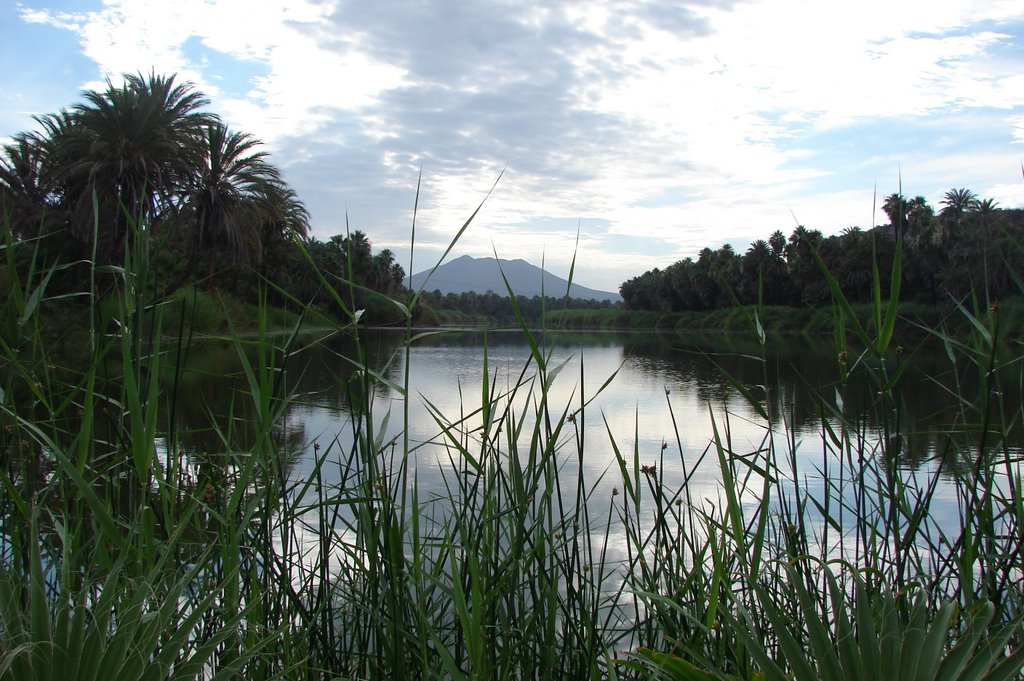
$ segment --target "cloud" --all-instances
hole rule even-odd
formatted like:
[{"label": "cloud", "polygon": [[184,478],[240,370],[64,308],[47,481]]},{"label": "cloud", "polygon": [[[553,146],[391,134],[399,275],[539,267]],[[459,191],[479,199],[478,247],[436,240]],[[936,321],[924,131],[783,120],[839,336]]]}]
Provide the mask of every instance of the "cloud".
[{"label": "cloud", "polygon": [[1014,143],[1024,143],[1024,116],[1010,116],[1007,120],[1011,127],[1011,132]]}]

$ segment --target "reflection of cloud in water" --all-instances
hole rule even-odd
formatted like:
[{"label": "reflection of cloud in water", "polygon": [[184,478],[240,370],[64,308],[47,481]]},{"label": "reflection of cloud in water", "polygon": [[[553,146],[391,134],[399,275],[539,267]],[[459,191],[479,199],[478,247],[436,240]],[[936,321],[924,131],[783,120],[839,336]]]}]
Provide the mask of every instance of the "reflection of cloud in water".
[{"label": "reflection of cloud in water", "polygon": [[321,568],[325,570],[329,580],[340,579],[353,568],[366,566],[365,559],[359,557],[361,552],[357,548],[355,533],[347,528],[321,528],[314,512],[306,512],[289,529],[288,548],[278,534],[273,537],[273,544],[275,552],[290,564],[298,568],[287,572],[295,578],[301,576],[306,582],[300,585],[306,588],[317,585],[320,580]]},{"label": "reflection of cloud in water", "polygon": [[[655,466],[661,491],[670,499],[680,498],[702,509],[722,507],[721,471],[713,443],[714,423],[737,451],[756,451],[765,439],[765,426],[755,420],[753,411],[735,390],[708,388],[714,369],[702,356],[688,356],[688,362],[705,372],[697,379],[674,371],[656,370],[665,360],[628,356],[620,344],[553,346],[548,367],[560,367],[546,394],[552,414],[572,413],[574,421],[565,424],[557,444],[564,502],[570,508],[575,501],[576,480],[582,464],[583,487],[589,491],[592,528],[607,525],[613,489],[624,490],[625,484],[616,450],[623,456],[631,477],[643,466]],[[450,488],[444,477],[460,464],[459,450],[447,438],[452,437],[476,455],[483,449],[481,412],[484,362],[482,345],[455,344],[414,347],[410,352],[408,435],[413,450],[411,462],[421,499],[445,498]],[[517,448],[523,457],[528,452],[540,381],[525,344],[488,342],[488,385],[496,398],[491,412],[499,417],[510,413],[523,432]],[[347,453],[355,427],[350,412],[319,406],[314,400],[292,407],[288,419],[305,424],[306,432],[321,444]],[[384,440],[402,435],[402,404],[393,393],[374,394],[376,428],[389,424]],[[606,557],[610,565],[628,560],[628,546],[619,510],[612,513]],[[653,525],[655,511],[647,476],[639,475],[640,497],[638,521],[642,529]],[[392,364],[394,376],[404,373],[404,357]],[[489,437],[508,437],[492,428]],[[757,503],[747,491],[742,500]],[[337,481],[329,470],[326,481]],[[610,385],[600,390],[614,373]]]}]

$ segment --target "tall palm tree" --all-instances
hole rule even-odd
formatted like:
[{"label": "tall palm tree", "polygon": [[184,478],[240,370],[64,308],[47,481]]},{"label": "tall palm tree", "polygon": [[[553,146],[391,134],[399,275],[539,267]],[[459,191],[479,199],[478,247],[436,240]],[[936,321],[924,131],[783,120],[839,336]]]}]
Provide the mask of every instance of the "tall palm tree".
[{"label": "tall palm tree", "polygon": [[932,207],[928,205],[925,197],[918,195],[907,203],[907,227],[910,234],[911,240],[920,240],[926,234],[934,215]]},{"label": "tall palm tree", "polygon": [[906,225],[908,209],[906,198],[902,194],[894,193],[887,196],[883,203],[882,209],[886,214],[897,235],[901,233]]},{"label": "tall palm tree", "polygon": [[819,230],[810,230],[799,224],[791,234],[786,249],[787,268],[794,290],[794,304],[812,305],[821,302],[827,295],[827,289],[813,254],[820,246],[824,238]]},{"label": "tall palm tree", "polygon": [[965,188],[953,188],[946,192],[940,203],[944,206],[940,214],[944,216],[951,215],[959,221],[965,213],[973,209],[977,201],[977,195],[973,192]]},{"label": "tall palm tree", "polygon": [[[250,135],[230,131],[221,121],[210,121],[203,127],[201,150],[188,183],[187,201],[190,251],[195,262],[205,258],[211,275],[215,272],[218,256],[224,252],[246,262],[255,260],[262,252],[260,245],[263,223],[268,219],[275,195],[281,193],[282,182],[277,169],[266,161],[267,153],[258,149],[261,143]],[[277,206],[279,210],[297,210],[286,206]]]},{"label": "tall palm tree", "polygon": [[738,283],[740,301],[746,304],[757,302],[759,290],[762,286],[766,287],[773,286],[771,266],[775,260],[771,247],[767,241],[760,239],[752,242],[746,253],[742,256],[740,264],[740,277]]},{"label": "tall palm tree", "polygon": [[174,210],[180,204],[182,188],[186,186],[196,164],[202,129],[216,118],[199,110],[209,101],[188,83],[176,85],[174,77],[126,75],[123,85],[116,86],[108,78],[106,90],[84,92],[84,102],[72,108],[68,121],[53,117],[43,124],[50,141],[51,166],[57,178],[66,188],[74,216],[73,227],[80,237],[88,238],[93,229],[93,195],[97,198],[104,249],[108,257],[115,257],[125,236],[129,221],[137,221],[144,227],[159,214]]},{"label": "tall palm tree", "polygon": [[997,295],[1005,289],[1009,283],[1009,275],[1004,258],[989,260],[990,241],[996,236],[999,210],[997,202],[990,198],[976,199],[973,205],[973,211],[977,218],[981,234],[982,250],[983,280],[988,295]]},{"label": "tall palm tree", "polygon": [[306,239],[309,229],[310,216],[308,211],[292,189],[283,183],[275,183],[264,188],[258,195],[257,202],[259,209],[259,252],[257,266],[259,274],[265,278],[271,275],[271,271],[284,266],[287,259],[288,243]]},{"label": "tall palm tree", "polygon": [[372,257],[373,267],[372,275],[368,285],[375,290],[387,294],[393,294],[401,290],[405,277],[405,272],[401,265],[396,262],[394,254],[390,249],[385,248]]},{"label": "tall palm tree", "polygon": [[[66,223],[68,189],[63,176],[69,160],[61,154],[60,143],[82,134],[72,113],[64,109],[58,113],[35,117],[42,131],[16,134],[11,144],[5,145],[0,163],[0,191],[3,195],[8,218],[16,235],[23,237],[49,233],[54,228],[62,226]],[[46,225],[42,224],[45,215]]]},{"label": "tall palm tree", "polygon": [[257,260],[264,271],[269,250],[283,240],[306,237],[309,213],[258,148],[259,142],[249,136],[231,132],[216,116],[201,110],[209,101],[190,84],[154,74],[126,75],[119,86],[108,80],[105,89],[83,93],[81,104],[36,119],[40,131],[18,135],[0,151],[0,205],[19,238],[69,227],[72,239],[48,240],[57,251],[67,251],[75,258],[88,258],[91,243],[100,262],[118,262],[130,225],[142,230],[159,229],[178,257],[167,256],[169,249],[163,249],[166,271],[177,271],[177,282],[164,287],[169,293],[191,276],[196,265],[206,264],[215,271],[217,258],[226,252],[239,259]]},{"label": "tall palm tree", "polygon": [[982,218],[989,218],[997,212],[999,203],[990,198],[985,199],[980,199],[975,201],[973,208]]}]

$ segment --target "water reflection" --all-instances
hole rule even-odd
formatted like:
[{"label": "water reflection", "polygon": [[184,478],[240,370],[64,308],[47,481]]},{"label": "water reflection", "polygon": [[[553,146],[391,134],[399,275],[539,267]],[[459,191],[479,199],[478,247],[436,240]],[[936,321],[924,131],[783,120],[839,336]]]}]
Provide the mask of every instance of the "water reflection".
[{"label": "water reflection", "polygon": [[[953,473],[980,443],[980,431],[964,425],[963,407],[949,397],[952,384],[960,394],[970,396],[980,383],[961,366],[952,365],[940,349],[923,348],[892,359],[891,371],[903,371],[896,404],[878,400],[877,387],[861,372],[841,386],[839,359],[832,347],[798,340],[773,345],[764,357],[759,347],[719,338],[694,342],[660,334],[572,334],[545,335],[540,344],[553,377],[547,396],[553,412],[575,415],[557,445],[566,505],[575,503],[577,473],[584,477],[595,528],[616,517],[614,491],[624,484],[619,456],[644,484],[657,485],[669,495],[685,492],[686,501],[700,507],[721,508],[721,473],[713,444],[716,428],[732,453],[743,455],[774,447],[793,456],[809,495],[824,500],[823,470],[846,467],[826,429],[839,429],[841,413],[860,429],[849,436],[865,456],[881,458],[883,452],[899,452],[901,467],[928,476],[941,468]],[[351,477],[353,441],[364,426],[358,405],[372,403],[372,425],[382,444],[408,437],[408,451],[400,444],[385,449],[407,462],[422,501],[446,498],[461,467],[461,454],[445,434],[445,421],[460,421],[459,445],[478,453],[484,446],[481,407],[485,387],[495,395],[494,410],[510,409],[528,434],[539,389],[535,362],[521,332],[460,332],[427,336],[406,349],[398,332],[369,333],[358,342],[338,335],[306,346],[290,358],[278,377],[280,394],[292,396],[271,434],[294,480],[313,474],[317,449],[328,455],[328,463],[318,470],[324,484],[341,489]],[[215,343],[192,348],[178,383],[179,395],[168,418],[176,439],[166,447],[201,464],[208,452],[250,450],[259,434],[251,388],[235,346]],[[610,564],[626,559],[626,540],[612,535],[606,556]],[[756,504],[756,486],[743,489],[741,502]],[[1020,432],[1003,441],[1010,449],[1022,446]],[[772,418],[769,425],[749,402],[752,398]],[[891,432],[900,432],[900,444],[879,441]],[[505,399],[523,380],[534,386]],[[946,513],[939,502],[931,509],[936,520]],[[360,367],[366,367],[375,379],[363,382]],[[1002,397],[1020,400],[1019,384],[1006,383],[1019,394]],[[212,480],[213,467],[196,473]],[[655,475],[638,475],[643,466]]]},{"label": "water reflection", "polygon": [[[799,438],[819,438],[822,426],[822,404],[830,405],[875,433],[898,429],[906,440],[900,448],[906,465],[919,466],[959,445],[965,417],[950,392],[969,395],[978,390],[977,378],[950,363],[938,349],[924,348],[894,361],[891,371],[901,370],[900,401],[884,412],[877,411],[876,387],[861,371],[846,385],[839,385],[839,359],[830,347],[801,341],[773,344],[763,359],[757,346],[719,338],[694,342],[657,334],[574,334],[549,334],[542,344],[552,367],[562,366],[549,394],[552,403],[578,406],[594,397],[610,375],[615,379],[589,407],[587,416],[598,440],[608,440],[604,424],[628,446],[659,453],[663,441],[682,446],[684,458],[700,455],[712,438],[711,417],[732,416],[732,436],[755,446],[763,439],[763,424],[747,400],[754,397],[774,420],[784,424]],[[387,332],[367,334],[358,346],[351,338],[338,336],[310,345],[289,359],[281,388],[293,398],[277,438],[291,453],[309,447],[313,440],[343,439],[353,402],[360,404],[359,363],[383,380],[373,381],[372,403],[379,418],[390,411],[402,416],[402,387],[408,381],[410,436],[418,445],[436,438],[438,427],[426,404],[451,417],[480,407],[485,347],[490,381],[507,390],[520,379],[525,367],[531,376],[530,350],[519,331],[446,333],[420,339],[406,354],[400,334]],[[191,348],[169,421],[180,445],[191,451],[215,451],[227,444],[244,452],[255,436],[250,388],[234,345],[213,343]],[[599,446],[587,452],[587,460],[608,463],[608,452]],[[391,416],[389,428],[397,435],[402,419]],[[1020,386],[1008,381],[1010,391]],[[211,418],[222,427],[211,428]]]}]

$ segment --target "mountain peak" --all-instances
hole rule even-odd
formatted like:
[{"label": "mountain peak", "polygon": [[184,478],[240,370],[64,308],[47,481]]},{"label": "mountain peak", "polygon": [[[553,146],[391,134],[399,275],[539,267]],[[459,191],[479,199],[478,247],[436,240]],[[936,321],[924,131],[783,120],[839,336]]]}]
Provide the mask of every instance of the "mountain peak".
[{"label": "mountain peak", "polygon": [[422,271],[406,278],[405,285],[415,290],[422,288],[430,291],[439,290],[444,294],[450,293],[459,294],[468,292],[485,293],[489,291],[502,295],[506,295],[506,286],[501,274],[507,279],[516,296],[531,297],[541,294],[542,288],[545,295],[553,297],[563,297],[569,290],[569,296],[575,298],[617,302],[621,301],[621,296],[616,293],[592,289],[573,283],[570,288],[569,282],[522,259],[507,260],[490,257],[478,258],[464,254],[437,268],[431,276],[429,270]]}]

